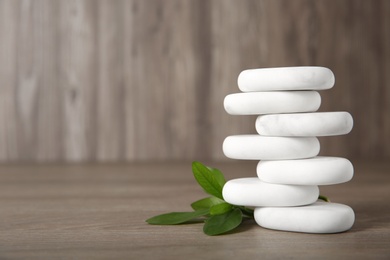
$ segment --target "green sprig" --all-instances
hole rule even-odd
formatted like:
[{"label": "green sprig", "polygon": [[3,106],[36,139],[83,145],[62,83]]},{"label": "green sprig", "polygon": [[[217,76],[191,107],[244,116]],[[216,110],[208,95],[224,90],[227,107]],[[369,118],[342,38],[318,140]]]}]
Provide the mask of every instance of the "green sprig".
[{"label": "green sprig", "polygon": [[[193,174],[196,180],[206,193],[212,196],[195,201],[190,205],[194,211],[188,212],[173,212],[155,216],[146,220],[147,223],[155,225],[174,225],[178,224],[203,221],[204,225],[203,229],[204,233],[211,236],[223,234],[235,229],[241,224],[243,220],[249,219],[253,219],[254,210],[251,208],[243,206],[232,205],[224,201],[222,193],[223,187],[226,181],[221,171],[217,169],[206,166],[199,162],[192,162],[192,168]],[[329,202],[328,198],[320,194],[319,199]]]}]

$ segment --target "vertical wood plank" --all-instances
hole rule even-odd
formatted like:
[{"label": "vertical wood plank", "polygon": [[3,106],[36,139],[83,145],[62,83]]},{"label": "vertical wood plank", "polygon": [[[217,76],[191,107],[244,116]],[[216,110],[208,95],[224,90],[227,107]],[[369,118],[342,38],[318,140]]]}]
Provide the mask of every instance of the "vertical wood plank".
[{"label": "vertical wood plank", "polygon": [[123,1],[104,1],[98,1],[98,47],[99,56],[98,63],[98,74],[96,75],[98,79],[97,90],[97,119],[96,123],[97,139],[97,159],[101,161],[110,160],[119,160],[123,159],[125,147],[124,137],[125,133],[124,94],[124,82],[123,35]]},{"label": "vertical wood plank", "polygon": [[0,94],[0,161],[6,162],[20,159],[18,151],[17,120],[18,117],[15,105],[15,99],[17,79],[17,39],[19,20],[19,14],[20,2],[10,0],[6,1],[0,1],[0,79],[1,79]]},{"label": "vertical wood plank", "polygon": [[124,42],[123,47],[124,85],[124,108],[125,114],[124,121],[125,139],[123,140],[125,144],[124,159],[130,161],[134,161],[139,151],[136,146],[136,142],[138,138],[136,134],[136,127],[137,123],[136,119],[138,103],[138,93],[139,87],[136,87],[134,83],[135,75],[138,70],[138,66],[133,62],[135,59],[134,51],[133,47],[136,40],[133,36],[134,24],[134,14],[136,11],[136,5],[135,1],[125,1],[122,9],[124,18],[123,33],[123,38]]},{"label": "vertical wood plank", "polygon": [[381,67],[381,77],[383,80],[381,87],[382,92],[381,95],[383,107],[380,108],[381,114],[381,121],[383,122],[382,131],[382,139],[380,141],[384,148],[382,158],[386,160],[390,157],[390,105],[390,65],[390,14],[390,2],[385,0],[381,1],[381,10],[380,14],[382,18],[381,24],[379,25],[380,29],[380,35],[382,47],[382,51],[381,55],[380,60],[382,60]]},{"label": "vertical wood plank", "polygon": [[17,122],[16,132],[18,139],[18,152],[20,160],[32,159],[33,151],[37,147],[36,143],[37,101],[39,93],[39,88],[41,84],[42,66],[42,54],[41,50],[42,40],[42,2],[40,1],[34,3],[31,1],[21,1],[19,8],[19,27],[16,31],[18,32],[17,39],[15,43],[17,47],[17,64],[16,77],[17,81],[14,86],[15,92],[15,108],[17,112],[16,118]]},{"label": "vertical wood plank", "polygon": [[95,124],[97,114],[96,109],[96,101],[98,78],[97,62],[98,58],[97,41],[97,23],[98,15],[95,1],[82,0],[82,1],[75,0],[73,1],[60,1],[61,19],[59,40],[60,52],[60,75],[61,109],[63,117],[62,133],[62,137],[64,145],[64,156],[66,160],[73,161],[81,161],[90,160],[96,158],[96,132],[97,130]]},{"label": "vertical wood plank", "polygon": [[64,150],[63,129],[65,124],[63,120],[62,97],[61,84],[63,78],[61,72],[61,57],[62,43],[61,36],[62,32],[61,27],[61,9],[59,1],[42,0],[40,1],[31,1],[34,6],[37,21],[35,27],[40,33],[41,40],[39,46],[34,50],[41,58],[41,70],[39,76],[39,92],[36,98],[36,113],[35,118],[36,122],[36,148],[32,151],[30,156],[34,156],[38,162],[57,161],[66,161],[67,159],[64,155]]}]

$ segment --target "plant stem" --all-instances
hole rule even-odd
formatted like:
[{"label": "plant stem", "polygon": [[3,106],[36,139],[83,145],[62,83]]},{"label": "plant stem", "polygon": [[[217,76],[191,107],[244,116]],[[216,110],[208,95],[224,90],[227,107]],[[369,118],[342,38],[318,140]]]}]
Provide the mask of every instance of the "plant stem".
[{"label": "plant stem", "polygon": [[330,202],[330,200],[328,199],[329,198],[323,195],[319,195],[318,199],[322,200],[326,202]]}]

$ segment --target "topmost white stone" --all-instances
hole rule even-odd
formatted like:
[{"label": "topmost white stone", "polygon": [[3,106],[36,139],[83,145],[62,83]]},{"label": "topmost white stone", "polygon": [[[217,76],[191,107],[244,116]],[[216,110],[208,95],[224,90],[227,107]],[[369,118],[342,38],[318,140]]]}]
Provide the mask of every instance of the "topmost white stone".
[{"label": "topmost white stone", "polygon": [[321,90],[333,88],[335,81],[334,73],[329,69],[324,67],[308,66],[302,66],[300,67],[283,67],[273,68],[251,69],[242,71],[238,77],[238,85],[240,90],[244,92],[257,92],[264,91],[287,90]]}]

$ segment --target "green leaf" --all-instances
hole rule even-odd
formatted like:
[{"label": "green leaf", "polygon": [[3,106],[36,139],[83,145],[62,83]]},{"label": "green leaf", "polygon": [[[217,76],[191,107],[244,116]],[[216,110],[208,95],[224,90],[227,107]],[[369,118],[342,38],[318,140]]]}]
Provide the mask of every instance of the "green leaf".
[{"label": "green leaf", "polygon": [[201,187],[209,194],[221,199],[223,199],[222,192],[223,185],[220,184],[221,180],[220,176],[217,175],[219,174],[214,171],[214,172],[199,162],[193,162],[192,166],[192,170],[195,178]]},{"label": "green leaf", "polygon": [[218,215],[223,214],[232,210],[233,208],[234,207],[230,204],[225,202],[220,204],[215,205],[210,208],[210,214],[213,215]]},{"label": "green leaf", "polygon": [[210,235],[217,235],[225,233],[232,230],[241,224],[242,220],[242,213],[240,209],[236,208],[224,214],[212,216],[205,221],[205,224],[203,230],[205,234]]},{"label": "green leaf", "polygon": [[222,188],[225,185],[226,181],[224,177],[224,176],[220,170],[215,168],[207,167],[212,173],[217,181],[220,185]]},{"label": "green leaf", "polygon": [[193,202],[191,205],[191,207],[195,210],[204,209],[208,209],[215,205],[223,203],[225,203],[224,201],[218,198],[214,197],[209,197]]},{"label": "green leaf", "polygon": [[195,219],[205,215],[209,214],[209,210],[207,209],[200,209],[202,210],[197,210],[193,212],[174,212],[158,215],[153,217],[146,220],[147,223],[157,225],[172,225],[184,223]]}]

